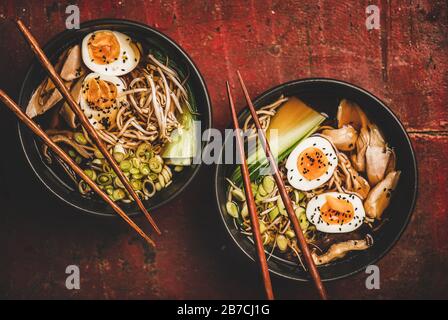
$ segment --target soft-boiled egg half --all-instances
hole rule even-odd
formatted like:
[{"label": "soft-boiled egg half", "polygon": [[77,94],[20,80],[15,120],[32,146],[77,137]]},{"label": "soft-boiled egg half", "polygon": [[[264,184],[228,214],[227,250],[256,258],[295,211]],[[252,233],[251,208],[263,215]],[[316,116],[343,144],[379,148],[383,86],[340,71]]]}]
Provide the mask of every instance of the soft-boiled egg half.
[{"label": "soft-boiled egg half", "polygon": [[90,73],[83,81],[80,97],[80,104],[81,108],[91,124],[97,129],[102,130],[108,130],[115,121],[117,113],[121,105],[125,101],[125,96],[119,95],[126,89],[125,84],[120,78],[115,76],[103,75],[96,73]]},{"label": "soft-boiled egg half", "polygon": [[329,140],[321,136],[311,136],[300,142],[290,154],[286,163],[288,181],[296,189],[304,191],[308,191],[316,188],[328,181],[331,177],[338,164],[338,159],[335,149]]},{"label": "soft-boiled egg half", "polygon": [[88,34],[82,41],[82,58],[85,65],[94,72],[105,75],[119,76],[130,72],[138,65],[140,58],[140,51],[138,47],[128,35],[116,31],[104,30],[100,30]]},{"label": "soft-boiled egg half", "polygon": [[308,203],[306,209],[306,215],[308,220],[315,225],[318,231],[329,233],[345,233],[353,231],[360,227],[363,223],[365,217],[365,213],[362,201],[359,197],[353,194],[349,194],[334,192],[330,192],[314,196]]}]

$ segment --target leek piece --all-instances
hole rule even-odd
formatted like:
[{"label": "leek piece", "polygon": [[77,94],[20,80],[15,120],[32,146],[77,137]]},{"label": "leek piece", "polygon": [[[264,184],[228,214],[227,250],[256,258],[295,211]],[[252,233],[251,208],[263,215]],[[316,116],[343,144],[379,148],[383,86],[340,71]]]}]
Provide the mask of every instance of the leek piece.
[{"label": "leek piece", "polygon": [[288,247],[288,242],[287,238],[283,235],[281,235],[281,234],[277,236],[276,242],[278,247],[280,251],[285,252]]},{"label": "leek piece", "polygon": [[133,189],[136,190],[142,190],[142,188],[143,184],[141,180],[131,180],[130,182]]},{"label": "leek piece", "polygon": [[114,185],[118,188],[125,188],[124,184],[122,182],[119,177],[115,177],[114,180]]},{"label": "leek piece", "polygon": [[128,160],[125,160],[121,161],[119,165],[121,170],[126,172],[129,171],[132,167],[132,165],[130,161]]},{"label": "leek piece", "polygon": [[238,207],[234,202],[230,202],[230,201],[226,203],[226,207],[227,213],[231,216],[235,218],[238,218]]},{"label": "leek piece", "polygon": [[148,176],[151,172],[150,167],[146,164],[142,164],[139,169],[140,173],[146,176],[147,174]]},{"label": "leek piece", "polygon": [[[307,105],[302,101],[295,97],[291,97],[279,108],[278,112],[274,115],[266,132],[266,136],[271,148],[272,154],[277,157],[278,161],[285,159],[298,143],[315,132],[319,126],[326,118],[324,115],[316,111]],[[268,162],[262,146],[260,142],[256,150],[249,155],[247,161],[251,178],[258,178],[260,168],[268,166]],[[232,175],[232,181],[241,186],[242,180],[240,168],[236,168]],[[276,130],[276,134],[271,137],[272,130]],[[276,135],[275,144],[273,142]]]},{"label": "leek piece", "polygon": [[197,151],[196,138],[196,127],[194,124],[194,117],[186,105],[184,106],[180,121],[182,127],[174,130],[170,137],[171,141],[166,146],[162,153],[162,157],[165,159],[165,163],[176,166],[188,166],[192,164],[192,160]]},{"label": "leek piece", "polygon": [[150,153],[152,148],[152,145],[150,143],[144,142],[140,144],[137,149],[136,154],[137,157],[145,157],[145,155],[147,152]]},{"label": "leek piece", "polygon": [[175,172],[181,172],[182,171],[184,167],[182,166],[175,166],[174,169]]},{"label": "leek piece", "polygon": [[82,145],[86,145],[88,142],[84,135],[82,134],[84,133],[79,132],[75,132],[74,135],[74,139],[77,143]]},{"label": "leek piece", "polygon": [[91,180],[96,180],[97,176],[97,175],[95,171],[91,169],[85,169],[84,172]]},{"label": "leek piece", "polygon": [[124,160],[126,156],[126,152],[124,148],[121,144],[116,144],[113,151],[113,156],[115,160],[119,163]]},{"label": "leek piece", "polygon": [[157,157],[152,157],[154,158],[149,159],[149,166],[150,170],[156,173],[160,173],[162,171],[163,167],[163,160],[161,160]]},{"label": "leek piece", "polygon": [[125,191],[122,189],[117,189],[113,191],[112,197],[114,201],[116,201],[124,199],[126,195]]},{"label": "leek piece", "polygon": [[110,174],[104,173],[102,173],[97,176],[97,182],[101,185],[110,185],[112,182],[112,178]]}]

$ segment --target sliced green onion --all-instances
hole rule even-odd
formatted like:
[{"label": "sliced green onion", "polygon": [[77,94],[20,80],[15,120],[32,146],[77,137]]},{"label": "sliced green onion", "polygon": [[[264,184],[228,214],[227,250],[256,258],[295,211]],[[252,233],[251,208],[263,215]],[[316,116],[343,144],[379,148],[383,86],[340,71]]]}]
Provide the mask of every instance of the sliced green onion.
[{"label": "sliced green onion", "polygon": [[291,239],[295,237],[295,233],[293,231],[289,229],[289,230],[286,231],[285,234],[287,237]]},{"label": "sliced green onion", "polygon": [[258,185],[255,183],[251,183],[251,186],[253,194],[256,195],[258,191]]},{"label": "sliced green onion", "polygon": [[102,159],[94,158],[96,159],[92,160],[92,164],[101,165],[103,164],[103,160]]},{"label": "sliced green onion", "polygon": [[108,173],[114,174],[114,171],[112,170],[107,162],[104,162],[102,167],[103,171],[103,172]]},{"label": "sliced green onion", "polygon": [[277,217],[280,212],[278,207],[276,206],[275,205],[274,209],[272,209],[269,213],[269,217],[271,222]]},{"label": "sliced green onion", "polygon": [[230,201],[226,203],[226,207],[227,213],[231,216],[235,218],[238,218],[238,206],[233,202]]},{"label": "sliced green onion", "polygon": [[142,164],[140,167],[140,173],[146,176],[150,174],[151,172],[150,167],[146,164]]},{"label": "sliced green onion", "polygon": [[142,184],[141,180],[131,180],[130,182],[133,189],[136,190],[140,190],[142,189],[143,183]]},{"label": "sliced green onion", "polygon": [[266,190],[264,188],[262,184],[261,184],[258,186],[257,193],[258,194],[262,197],[266,197],[268,194]]},{"label": "sliced green onion", "polygon": [[97,182],[101,185],[110,185],[112,182],[112,176],[110,174],[106,173],[100,173],[97,178]]},{"label": "sliced green onion", "polygon": [[240,189],[232,189],[231,194],[232,192],[232,195],[236,200],[241,201],[245,201],[246,199],[244,192]]},{"label": "sliced green onion", "polygon": [[152,171],[156,173],[160,173],[162,171],[163,167],[163,162],[160,158],[156,157],[152,157],[154,158],[149,159],[149,166],[151,170]]},{"label": "sliced green onion", "polygon": [[297,217],[299,221],[300,226],[303,231],[307,230],[309,223],[306,216],[305,209],[301,207],[298,207],[295,212]]},{"label": "sliced green onion", "polygon": [[280,214],[283,214],[281,215],[287,216],[287,212],[285,207],[283,203],[283,201],[281,197],[280,196],[277,200],[277,206],[279,210]]},{"label": "sliced green onion", "polygon": [[241,211],[241,215],[243,218],[247,218],[249,216],[247,203],[245,202],[243,205],[243,207]]},{"label": "sliced green onion", "polygon": [[141,164],[142,161],[138,158],[134,157],[131,160],[133,168],[134,167],[139,168]]},{"label": "sliced green onion", "polygon": [[132,165],[130,161],[128,160],[125,160],[121,161],[119,165],[121,170],[125,172],[129,171],[132,167]]},{"label": "sliced green onion", "polygon": [[265,199],[266,197],[266,195],[262,196],[264,195],[261,195],[258,191],[255,196],[255,199],[257,203],[258,203]]},{"label": "sliced green onion", "polygon": [[104,159],[104,157],[102,153],[97,149],[95,149],[94,152],[94,156],[99,159]]},{"label": "sliced green onion", "polygon": [[273,177],[271,176],[265,176],[262,181],[262,185],[264,190],[269,194],[274,190],[275,185],[275,181]]},{"label": "sliced green onion", "polygon": [[132,174],[132,178],[135,179],[142,179],[144,176],[142,174],[138,173],[139,174]]},{"label": "sliced green onion", "polygon": [[288,246],[288,240],[285,236],[280,234],[280,235],[277,236],[276,242],[279,249],[279,250],[283,252],[286,251],[286,250]]},{"label": "sliced green onion", "polygon": [[180,172],[183,171],[184,167],[179,165],[178,165],[174,167],[174,171],[176,172]]},{"label": "sliced green onion", "polygon": [[114,190],[113,186],[111,185],[106,186],[104,187],[106,191],[106,192],[108,195],[112,195]]},{"label": "sliced green onion", "polygon": [[266,233],[267,228],[265,224],[263,223],[265,222],[259,221],[260,227],[260,232],[262,235],[265,231]]},{"label": "sliced green onion", "polygon": [[74,135],[74,139],[77,143],[82,145],[86,145],[88,142],[83,133],[79,132],[75,132]]},{"label": "sliced green onion", "polygon": [[116,189],[115,191],[114,189],[112,196],[115,201],[121,200],[125,198],[126,194],[124,190],[122,189]]},{"label": "sliced green onion", "polygon": [[152,148],[152,145],[148,143],[144,142],[143,143],[139,145],[136,151],[136,156],[140,158],[144,158],[146,156],[145,154],[146,152],[150,152]]},{"label": "sliced green onion", "polygon": [[83,180],[81,180],[78,185],[78,189],[80,193],[84,195],[88,193],[91,189],[89,185]]},{"label": "sliced green onion", "polygon": [[97,176],[96,172],[94,170],[90,169],[86,169],[85,171],[84,169],[84,172],[90,179],[95,180],[96,180]]},{"label": "sliced green onion", "polygon": [[119,188],[125,188],[122,182],[119,177],[115,177],[114,181],[114,185]]},{"label": "sliced green onion", "polygon": [[155,194],[156,191],[155,186],[152,180],[148,179],[146,179],[143,183],[143,192],[146,196],[151,197]]},{"label": "sliced green onion", "polygon": [[115,160],[119,163],[125,159],[126,157],[126,152],[124,148],[121,144],[116,144],[113,151],[113,156]]}]

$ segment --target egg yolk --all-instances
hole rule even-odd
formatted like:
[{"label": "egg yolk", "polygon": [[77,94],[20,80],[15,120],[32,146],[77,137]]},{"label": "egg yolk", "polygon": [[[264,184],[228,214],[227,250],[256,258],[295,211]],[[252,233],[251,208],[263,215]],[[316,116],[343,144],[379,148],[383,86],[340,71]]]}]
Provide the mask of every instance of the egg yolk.
[{"label": "egg yolk", "polygon": [[340,224],[340,225],[348,223],[354,218],[354,211],[353,206],[350,201],[345,199],[332,197],[333,196],[326,196],[326,202],[320,209],[321,213],[321,217],[323,221],[329,224]]},{"label": "egg yolk", "polygon": [[102,80],[98,78],[90,78],[84,88],[83,93],[88,104],[93,108],[100,110],[107,109],[111,107],[115,104],[117,96],[117,90],[115,85],[107,81]]},{"label": "egg yolk", "polygon": [[88,42],[88,49],[90,58],[97,64],[103,65],[108,64],[113,62],[119,58],[120,50],[120,45],[116,37],[112,32],[108,31],[101,31],[93,34],[90,38]]},{"label": "egg yolk", "polygon": [[299,171],[302,175],[304,177],[308,180],[313,180],[318,178],[322,176],[326,171],[327,173],[328,161],[327,157],[320,148],[311,147],[306,149],[300,154],[298,158],[297,165]]}]

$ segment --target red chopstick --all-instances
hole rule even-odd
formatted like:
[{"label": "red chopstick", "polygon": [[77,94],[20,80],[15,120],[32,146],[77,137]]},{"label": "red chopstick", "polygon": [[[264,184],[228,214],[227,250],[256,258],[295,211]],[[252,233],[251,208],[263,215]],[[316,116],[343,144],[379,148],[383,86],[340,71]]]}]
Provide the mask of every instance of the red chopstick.
[{"label": "red chopstick", "polygon": [[237,71],[238,78],[251,114],[254,121],[255,125],[259,132],[259,137],[260,139],[270,165],[274,172],[274,178],[278,187],[280,195],[288,214],[290,220],[293,226],[294,231],[298,240],[299,246],[303,254],[311,276],[320,296],[322,300],[327,300],[328,298],[326,290],[321,280],[320,275],[313,260],[305,238],[302,231],[298,220],[295,214],[292,203],[288,195],[274,156],[273,156],[267,139],[259,121],[259,119],[251,100],[246,87],[239,71]]},{"label": "red chopstick", "polygon": [[229,102],[229,104],[236,133],[236,138],[238,146],[238,151],[242,162],[240,166],[243,178],[245,192],[249,215],[253,232],[254,243],[255,243],[259,265],[261,270],[261,274],[263,279],[266,296],[268,300],[273,300],[274,298],[271,280],[269,273],[266,257],[260,231],[260,226],[257,211],[251,186],[250,178],[245,156],[243,140],[242,141],[241,133],[230,88],[228,80],[226,83]]}]

